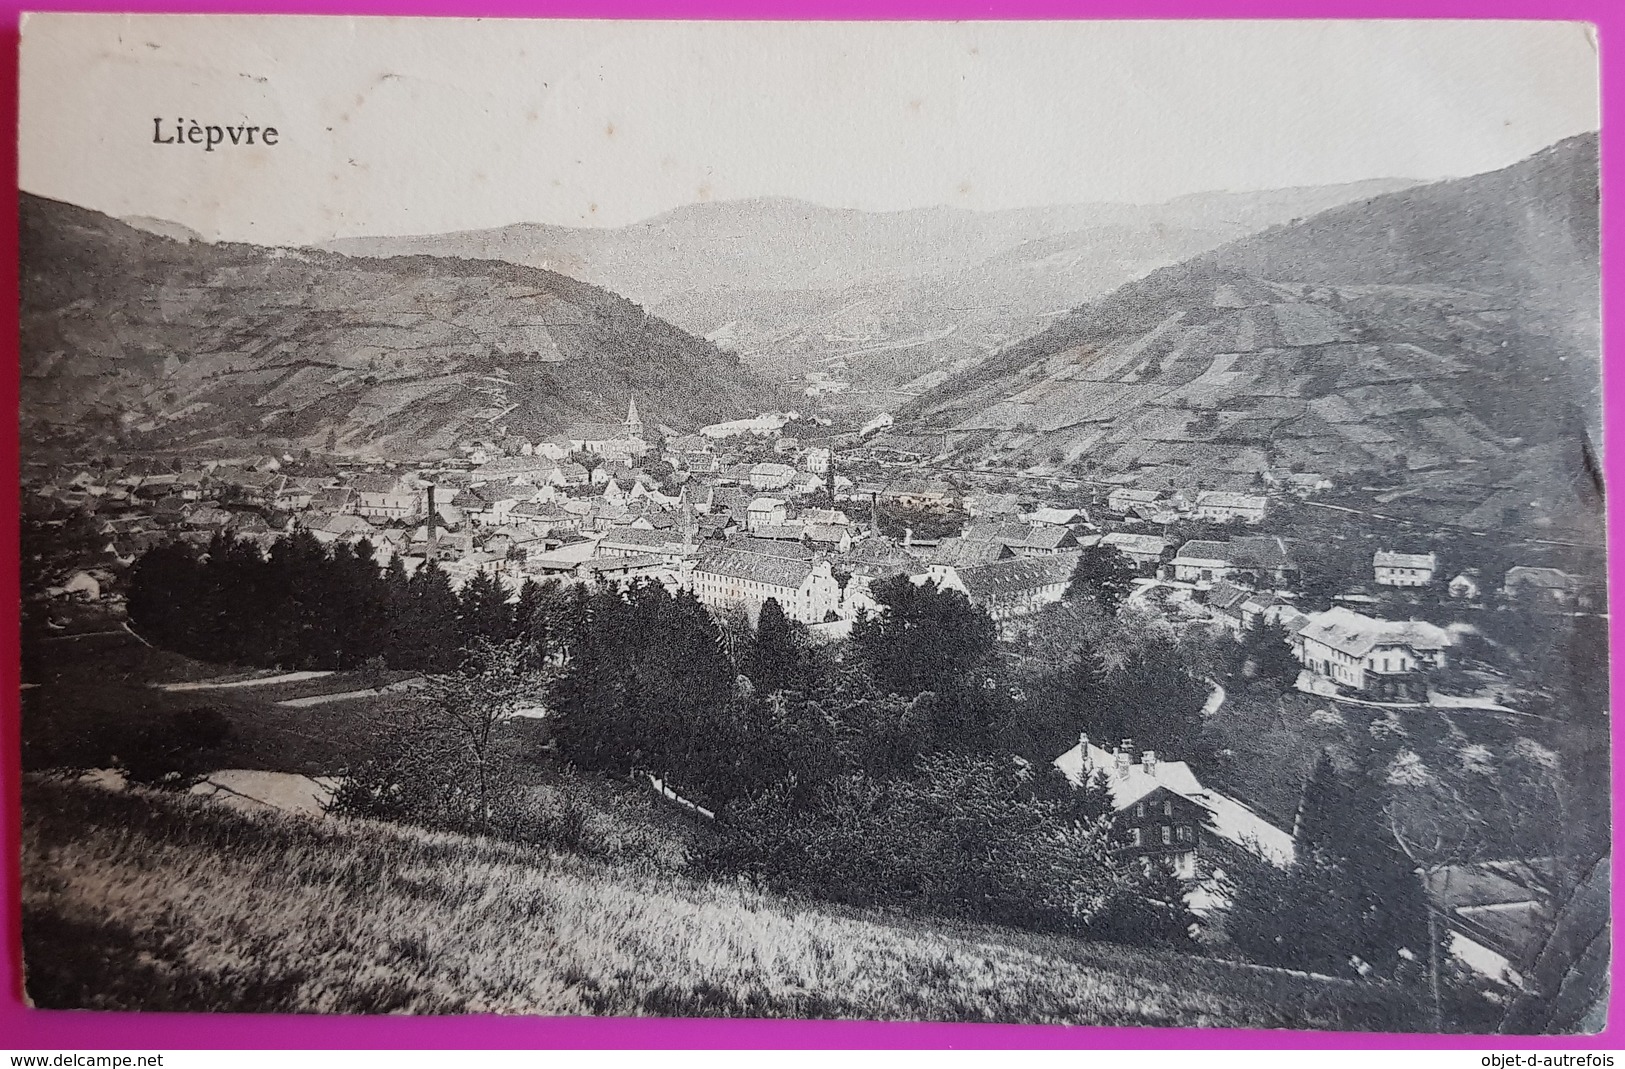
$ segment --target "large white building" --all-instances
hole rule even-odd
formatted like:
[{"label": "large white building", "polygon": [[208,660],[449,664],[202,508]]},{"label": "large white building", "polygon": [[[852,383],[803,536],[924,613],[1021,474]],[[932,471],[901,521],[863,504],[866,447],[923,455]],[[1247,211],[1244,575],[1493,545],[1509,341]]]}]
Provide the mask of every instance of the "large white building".
[{"label": "large white building", "polygon": [[743,606],[754,622],[768,598],[776,600],[787,617],[809,624],[823,622],[833,614],[839,615],[842,590],[828,561],[790,558],[739,549],[725,549],[703,554],[688,576],[688,585],[698,599],[709,607]]},{"label": "large white building", "polygon": [[961,566],[932,564],[927,572],[916,575],[913,580],[918,583],[933,582],[940,590],[955,590],[965,594],[970,602],[986,611],[996,621],[1034,613],[1063,597],[1081,554],[1073,551],[1031,557],[1011,557],[986,563]]},{"label": "large white building", "polygon": [[1427,698],[1425,671],[1442,665],[1453,640],[1445,629],[1417,620],[1395,621],[1369,617],[1340,606],[1307,617],[1305,624],[1290,638],[1296,656],[1312,674],[1343,687],[1380,699],[1421,700]]}]

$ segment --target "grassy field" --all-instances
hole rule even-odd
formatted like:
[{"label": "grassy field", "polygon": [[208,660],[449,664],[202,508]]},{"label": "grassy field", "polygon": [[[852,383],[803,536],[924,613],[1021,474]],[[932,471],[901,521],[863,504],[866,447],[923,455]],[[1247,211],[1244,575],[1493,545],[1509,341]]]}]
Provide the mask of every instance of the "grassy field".
[{"label": "grassy field", "polygon": [[977,927],[923,924],[886,915],[845,912],[764,895],[741,885],[700,882],[624,858],[613,866],[571,854],[369,823],[232,812],[181,797],[115,792],[33,776],[24,786],[24,929],[28,992],[38,1006],[162,1010],[774,1016],[1387,1030],[1421,1027],[1416,1000],[1380,987],[1320,980],[1194,957]]},{"label": "grassy field", "polygon": [[131,634],[118,633],[44,642],[39,670],[29,681],[22,703],[24,768],[104,767],[130,729],[181,710],[210,707],[220,710],[233,723],[233,735],[219,755],[218,767],[330,775],[374,751],[381,735],[389,730],[404,696],[388,693],[299,708],[279,705],[282,700],[364,689],[405,677],[408,673],[390,673],[380,678],[361,672],[339,673],[302,681],[241,688],[167,691],[153,685],[277,675],[212,665],[144,645]]}]

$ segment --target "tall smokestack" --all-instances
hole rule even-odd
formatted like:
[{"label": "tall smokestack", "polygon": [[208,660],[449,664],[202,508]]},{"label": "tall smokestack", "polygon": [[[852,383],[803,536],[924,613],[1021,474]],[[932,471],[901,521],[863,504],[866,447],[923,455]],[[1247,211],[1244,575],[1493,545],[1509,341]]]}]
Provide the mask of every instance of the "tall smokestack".
[{"label": "tall smokestack", "polygon": [[438,549],[437,512],[435,498],[435,485],[431,481],[426,488],[426,558],[430,560],[438,560]]}]

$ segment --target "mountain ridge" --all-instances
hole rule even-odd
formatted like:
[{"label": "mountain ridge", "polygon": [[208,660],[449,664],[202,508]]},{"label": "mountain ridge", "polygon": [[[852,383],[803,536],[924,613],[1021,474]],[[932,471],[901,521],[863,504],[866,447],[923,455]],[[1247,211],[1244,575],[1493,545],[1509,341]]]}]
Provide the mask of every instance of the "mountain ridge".
[{"label": "mountain ridge", "polygon": [[[1409,482],[1453,491],[1468,516],[1498,492],[1531,483],[1520,468],[1545,449],[1534,470],[1547,480],[1571,478],[1600,418],[1596,137],[1580,134],[1499,171],[1399,191],[1260,232],[1156,271],[1060,317],[1049,328],[930,388],[900,413],[895,434],[933,437],[963,461],[1065,466],[1162,485],[1246,487],[1263,468],[1292,466],[1340,477],[1399,467]],[[1574,503],[1541,502],[1557,490],[1533,496],[1540,509],[1508,505],[1522,523],[1531,513],[1556,517]]]},{"label": "mountain ridge", "polygon": [[21,198],[23,419],[25,433],[64,433],[82,421],[149,447],[269,441],[375,456],[447,452],[466,439],[514,434],[537,439],[578,421],[619,418],[632,395],[655,420],[685,428],[773,403],[774,393],[730,357],[615,294],[561,274],[502,262],[414,257],[379,260],[308,249],[277,249],[237,243],[184,244],[83,208],[24,193]]},{"label": "mountain ridge", "polygon": [[[681,206],[644,221],[615,228],[574,228],[534,223],[409,237],[344,239],[321,246],[341,252],[382,256],[421,253],[501,259],[559,270],[620,292],[696,335],[718,338],[761,373],[788,379],[818,368],[851,378],[854,389],[904,390],[922,373],[942,374],[981,359],[1009,341],[1041,329],[1045,316],[1146,272],[1276,221],[1391,188],[1407,188],[1411,180],[1379,179],[1342,185],[1240,194],[1194,194],[1168,205],[1079,204],[983,211],[945,206],[877,212],[833,208],[788,198],[755,198]],[[867,343],[855,357],[843,340],[852,336]],[[909,359],[865,356],[902,348]],[[887,407],[892,400],[881,395],[869,407]]]}]

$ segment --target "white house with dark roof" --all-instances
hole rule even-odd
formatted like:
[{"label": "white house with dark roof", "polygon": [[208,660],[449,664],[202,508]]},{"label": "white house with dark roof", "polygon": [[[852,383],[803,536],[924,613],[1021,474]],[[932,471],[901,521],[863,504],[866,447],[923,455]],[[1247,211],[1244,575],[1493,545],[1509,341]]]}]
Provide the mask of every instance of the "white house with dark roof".
[{"label": "white house with dark roof", "polygon": [[412,476],[381,474],[367,474],[356,477],[352,485],[355,495],[353,511],[361,517],[376,520],[407,520],[421,516],[426,503]]},{"label": "white house with dark roof", "polygon": [[988,563],[959,566],[934,563],[913,578],[916,583],[934,582],[940,590],[957,590],[997,621],[1033,613],[1062,599],[1080,555],[1077,551],[1036,556],[1006,558]]},{"label": "white house with dark roof", "polygon": [[1218,581],[1232,578],[1243,572],[1253,573],[1260,582],[1278,584],[1287,580],[1297,569],[1283,539],[1273,536],[1257,536],[1233,539],[1229,541],[1191,540],[1181,547],[1171,563],[1176,581],[1190,582],[1203,589]]},{"label": "white house with dark roof", "polygon": [[839,615],[842,590],[829,561],[799,559],[742,549],[731,548],[707,552],[701,556],[688,574],[687,585],[701,602],[709,607],[743,606],[754,621],[767,599],[775,599],[788,617],[808,624],[822,622],[832,614]]},{"label": "white house with dark roof", "polygon": [[1438,565],[1436,553],[1411,554],[1379,549],[1374,555],[1373,564],[1375,582],[1380,585],[1395,587],[1421,587],[1432,583]]},{"label": "white house with dark roof", "polygon": [[1158,490],[1138,489],[1130,487],[1119,487],[1110,491],[1107,497],[1107,506],[1110,511],[1122,515],[1128,515],[1138,506],[1148,506],[1158,503],[1164,495]]},{"label": "white house with dark roof", "polygon": [[1380,699],[1421,700],[1427,698],[1426,671],[1444,665],[1447,651],[1454,642],[1448,631],[1421,620],[1394,621],[1370,617],[1340,606],[1310,616],[1291,638],[1294,653],[1311,673],[1340,686]]},{"label": "white house with dark roof", "polygon": [[796,480],[797,472],[795,468],[787,464],[776,462],[763,462],[753,465],[749,470],[748,480],[752,489],[760,491],[773,491],[787,488]]},{"label": "white house with dark roof", "polygon": [[1137,568],[1144,569],[1156,567],[1170,544],[1168,540],[1159,536],[1124,532],[1111,532],[1100,537],[1099,544],[1115,549],[1131,560]]},{"label": "white house with dark roof", "polygon": [[749,531],[772,527],[781,527],[788,523],[788,506],[784,500],[772,497],[759,497],[751,500],[746,510],[746,526]]},{"label": "white house with dark roof", "polygon": [[1259,523],[1264,517],[1268,502],[1266,496],[1238,493],[1229,491],[1212,490],[1199,493],[1195,502],[1195,513],[1198,518],[1218,522],[1225,522],[1238,519],[1248,523]]}]

